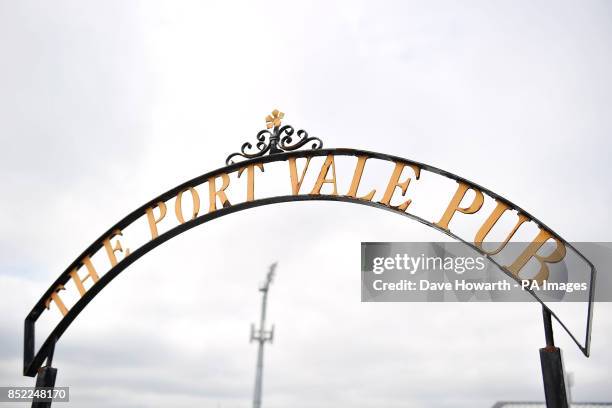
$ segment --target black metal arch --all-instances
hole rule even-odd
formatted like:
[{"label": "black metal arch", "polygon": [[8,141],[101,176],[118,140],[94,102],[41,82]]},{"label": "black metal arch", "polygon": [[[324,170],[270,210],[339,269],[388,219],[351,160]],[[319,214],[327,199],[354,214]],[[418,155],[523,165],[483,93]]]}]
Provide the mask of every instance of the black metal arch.
[{"label": "black metal arch", "polygon": [[37,352],[35,352],[35,323],[45,309],[45,302],[57,286],[65,284],[70,278],[69,272],[79,266],[79,262],[86,256],[96,251],[113,231],[125,228],[144,214],[146,209],[156,205],[159,201],[166,201],[174,197],[184,189],[204,183],[210,178],[223,173],[230,173],[252,163],[264,163],[282,161],[292,158],[324,156],[331,154],[335,156],[364,156],[391,162],[415,165],[422,169],[468,185],[507,205],[525,216],[570,248],[590,266],[591,272],[587,325],[584,345],[580,342],[558,317],[531,291],[529,291],[562,326],[581,350],[585,356],[589,355],[594,285],[596,270],[592,263],[569,243],[543,223],[515,204],[485,188],[456,175],[429,165],[391,155],[355,149],[339,148],[279,153],[232,164],[201,175],[179,185],[151,200],[132,212],[114,225],[89,246],[56,280],[38,301],[25,319],[24,354],[24,375],[34,377],[46,359],[52,358],[55,344],[72,322],[95,296],[122,271],[154,248],[189,229],[217,218],[236,212],[256,207],[285,202],[318,200],[355,203],[394,212],[417,221],[435,229],[467,245],[487,258],[504,272],[502,266],[472,243],[466,241],[453,233],[417,216],[379,203],[346,196],[318,195],[287,195],[264,198],[232,205],[200,216],[177,226],[163,233],[139,247],[100,277],[99,281],[94,285],[77,301],[49,335]]}]

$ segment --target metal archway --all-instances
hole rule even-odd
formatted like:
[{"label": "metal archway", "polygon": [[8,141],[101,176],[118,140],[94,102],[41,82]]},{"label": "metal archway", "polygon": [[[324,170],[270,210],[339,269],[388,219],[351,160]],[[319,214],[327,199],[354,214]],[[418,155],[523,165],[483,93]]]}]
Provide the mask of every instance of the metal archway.
[{"label": "metal archway", "polygon": [[[232,213],[261,206],[286,202],[315,200],[349,202],[393,212],[425,224],[473,248],[507,273],[512,274],[481,248],[478,242],[459,236],[450,229],[448,222],[457,213],[472,214],[478,211],[482,205],[475,209],[473,203],[466,208],[460,205],[467,191],[473,191],[476,196],[494,200],[502,210],[516,213],[525,222],[533,222],[545,235],[573,251],[591,268],[588,313],[584,340],[580,341],[545,303],[534,293],[530,291],[543,307],[549,338],[550,316],[554,316],[586,356],[589,355],[595,268],[590,261],[559,235],[525,210],[490,190],[454,174],[426,164],[391,155],[349,148],[323,149],[320,139],[311,137],[303,130],[295,132],[292,126],[280,126],[279,112],[269,118],[272,130],[262,130],[257,135],[258,142],[255,148],[248,142],[243,145],[240,153],[234,153],[227,158],[226,166],[201,175],[185,182],[156,197],[133,211],[110,228],[82,252],[59,276],[36,303],[25,319],[23,375],[35,377],[46,360],[50,368],[56,343],[69,326],[96,295],[127,267],[156,247],[189,229]],[[428,172],[456,181],[458,186],[453,199],[459,197],[446,223],[429,220],[408,212],[410,200],[398,205],[391,205],[391,198],[404,197],[412,179],[419,180],[421,172]],[[263,170],[267,163],[288,162],[292,193],[255,199],[254,180],[256,169]],[[394,168],[382,199],[374,202],[372,193],[359,197],[358,190],[367,160],[379,160],[392,164]],[[151,239],[131,252],[123,249],[120,242],[112,240],[122,236],[122,231],[141,219],[147,220],[151,231]],[[35,323],[53,302],[64,316],[39,348],[35,350]],[[349,191],[345,194],[339,194],[336,187],[336,159],[342,157],[357,158]],[[231,204],[226,192],[230,182],[229,175],[236,173],[239,178],[244,173],[248,175],[246,201]],[[313,190],[309,193],[300,193],[310,160],[318,157],[325,158]],[[178,224],[162,233],[157,232],[157,224],[165,217],[169,200],[178,201],[177,218]],[[99,251],[107,251],[112,267],[100,277],[91,263],[90,257]],[[80,298],[69,308],[64,305],[59,294],[70,281],[79,290]],[[209,211],[200,215],[200,195],[196,189],[208,183]],[[182,196],[187,193],[191,195],[193,211],[190,219],[185,220],[181,204]],[[296,163],[299,158],[307,159],[300,181]],[[415,175],[401,181],[403,169],[411,169]],[[325,184],[333,185],[333,193],[321,193],[321,187]],[[83,282],[90,277],[94,283],[89,289],[85,289]],[[296,150],[309,143],[313,143],[310,150]],[[87,270],[84,280],[78,274],[78,270]],[[236,163],[232,162],[237,156],[246,160]],[[116,253],[123,253],[123,259],[117,259]],[[223,183],[220,189],[216,186],[219,180]],[[552,342],[552,327],[550,333]]]}]

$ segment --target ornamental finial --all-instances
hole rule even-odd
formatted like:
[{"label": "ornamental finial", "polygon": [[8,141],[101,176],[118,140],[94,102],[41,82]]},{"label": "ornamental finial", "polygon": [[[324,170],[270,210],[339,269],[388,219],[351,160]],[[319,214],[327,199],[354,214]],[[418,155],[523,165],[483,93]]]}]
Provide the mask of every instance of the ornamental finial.
[{"label": "ornamental finial", "polygon": [[235,163],[235,158],[239,157],[245,160],[261,157],[267,153],[274,154],[296,150],[312,141],[311,149],[318,150],[323,147],[323,142],[318,137],[310,137],[305,130],[298,130],[296,133],[292,126],[288,125],[281,126],[281,121],[284,117],[284,113],[275,108],[270,115],[266,116],[266,128],[257,133],[257,142],[254,147],[249,141],[243,144],[240,152],[233,153],[226,158],[226,164],[229,165]]},{"label": "ornamental finial", "polygon": [[278,109],[274,109],[271,114],[266,117],[266,125],[267,129],[269,129],[273,127],[280,127],[281,121],[284,117],[284,113],[279,111]]}]

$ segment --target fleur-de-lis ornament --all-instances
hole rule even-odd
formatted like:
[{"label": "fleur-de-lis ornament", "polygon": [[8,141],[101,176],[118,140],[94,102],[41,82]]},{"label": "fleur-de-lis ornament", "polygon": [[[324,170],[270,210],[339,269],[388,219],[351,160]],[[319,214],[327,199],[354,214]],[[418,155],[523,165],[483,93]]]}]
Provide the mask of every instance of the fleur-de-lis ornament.
[{"label": "fleur-de-lis ornament", "polygon": [[271,129],[273,127],[280,127],[281,121],[284,117],[284,113],[279,111],[278,109],[274,109],[271,114],[266,117],[266,125],[267,129]]}]

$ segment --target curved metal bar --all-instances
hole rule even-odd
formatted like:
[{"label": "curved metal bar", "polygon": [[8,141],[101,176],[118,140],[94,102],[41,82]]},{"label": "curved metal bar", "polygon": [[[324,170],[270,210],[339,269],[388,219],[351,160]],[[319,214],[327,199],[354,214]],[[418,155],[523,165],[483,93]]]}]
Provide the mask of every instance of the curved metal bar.
[{"label": "curved metal bar", "polygon": [[77,301],[49,335],[36,354],[34,350],[34,323],[45,309],[45,302],[57,286],[64,284],[70,279],[70,271],[79,266],[80,259],[93,253],[102,246],[103,241],[117,229],[123,229],[144,214],[146,209],[161,201],[169,200],[186,188],[204,183],[210,178],[221,173],[229,173],[253,163],[263,163],[283,161],[289,158],[324,156],[331,154],[338,156],[365,156],[387,161],[415,165],[422,169],[469,185],[525,215],[571,249],[590,266],[592,272],[585,343],[583,346],[553,311],[548,308],[532,291],[528,290],[541,305],[550,312],[578,346],[585,356],[589,356],[592,309],[596,269],[592,263],[569,243],[539,220],[508,200],[479,185],[454,174],[429,165],[395,156],[362,150],[343,148],[280,153],[229,165],[196,177],[169,190],[138,208],[114,225],[89,246],[55,281],[35,305],[26,318],[25,323],[26,333],[31,333],[31,339],[27,334],[24,344],[24,375],[33,377],[46,358],[52,351],[52,347],[88,303],[109,283],[121,272],[134,262],[156,247],[187,230],[201,224],[232,213],[251,208],[278,203],[311,200],[349,202],[377,208],[397,213],[431,227],[467,245],[488,259],[512,277],[502,266],[473,244],[452,233],[422,218],[379,203],[346,196],[318,195],[288,195],[265,198],[233,205],[200,216],[177,226],[142,245],[108,271]]}]

